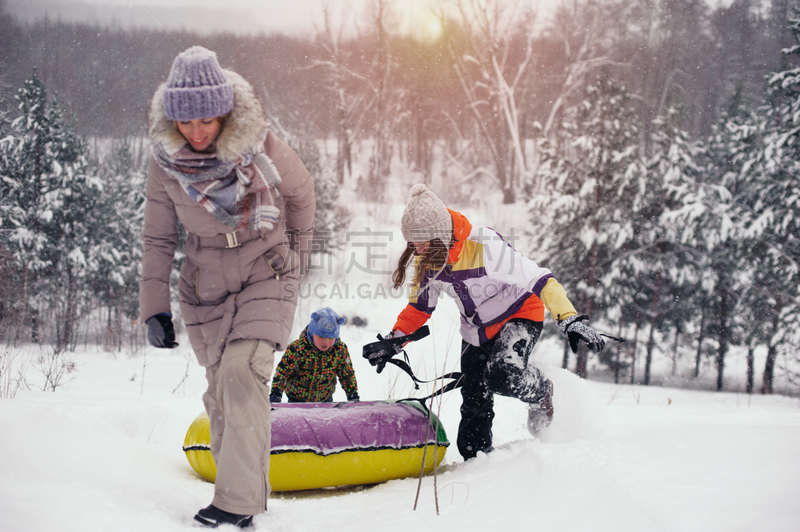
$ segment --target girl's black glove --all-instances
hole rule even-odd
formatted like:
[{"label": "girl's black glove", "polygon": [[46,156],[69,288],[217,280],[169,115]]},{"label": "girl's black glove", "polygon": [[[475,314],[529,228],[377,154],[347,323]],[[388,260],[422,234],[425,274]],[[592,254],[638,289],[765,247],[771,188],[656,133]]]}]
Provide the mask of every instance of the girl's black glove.
[{"label": "girl's black glove", "polygon": [[[363,347],[363,357],[367,359],[371,365],[376,367],[377,373],[381,373],[389,360],[396,355],[403,351],[401,343],[397,341],[393,336],[399,332],[392,331],[384,337],[378,335],[379,342],[374,342]],[[399,333],[397,337],[404,336],[403,333]]]},{"label": "girl's black glove", "polygon": [[282,400],[282,392],[280,391],[274,391],[270,394],[269,399],[271,403],[280,403]]},{"label": "girl's black glove", "polygon": [[146,320],[147,330],[147,338],[150,344],[157,348],[173,348],[179,345],[175,340],[175,336],[173,324],[171,318],[171,314],[167,313],[161,313],[151,317]]},{"label": "girl's black glove", "polygon": [[573,353],[577,353],[578,345],[578,341],[583,341],[591,351],[600,352],[604,347],[604,341],[597,331],[581,322],[590,319],[585,315],[576,315],[557,322],[559,328],[562,334],[568,338]]}]

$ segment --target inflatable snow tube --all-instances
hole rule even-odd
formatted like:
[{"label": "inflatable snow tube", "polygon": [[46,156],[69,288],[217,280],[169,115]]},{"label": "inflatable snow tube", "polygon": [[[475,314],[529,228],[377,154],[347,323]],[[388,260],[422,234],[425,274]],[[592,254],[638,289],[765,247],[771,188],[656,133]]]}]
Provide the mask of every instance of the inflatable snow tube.
[{"label": "inflatable snow tube", "polygon": [[[269,482],[273,491],[291,491],[379,483],[394,479],[418,476],[424,465],[424,474],[429,474],[442,460],[449,445],[445,432],[437,417],[417,400],[337,403],[277,403],[272,405],[272,444],[270,458]],[[183,449],[192,468],[201,476],[212,483],[216,479],[216,466],[210,450],[210,422],[205,412],[196,418],[187,431]]]}]

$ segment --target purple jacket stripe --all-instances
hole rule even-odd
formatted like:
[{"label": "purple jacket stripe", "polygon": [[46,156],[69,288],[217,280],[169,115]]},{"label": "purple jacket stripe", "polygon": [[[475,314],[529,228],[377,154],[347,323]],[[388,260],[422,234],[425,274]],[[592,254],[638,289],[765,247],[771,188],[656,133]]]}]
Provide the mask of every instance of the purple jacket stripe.
[{"label": "purple jacket stripe", "polygon": [[551,274],[547,274],[537,281],[533,288],[533,293],[535,293],[537,297],[540,297],[541,291],[549,280],[550,279],[555,277]]}]

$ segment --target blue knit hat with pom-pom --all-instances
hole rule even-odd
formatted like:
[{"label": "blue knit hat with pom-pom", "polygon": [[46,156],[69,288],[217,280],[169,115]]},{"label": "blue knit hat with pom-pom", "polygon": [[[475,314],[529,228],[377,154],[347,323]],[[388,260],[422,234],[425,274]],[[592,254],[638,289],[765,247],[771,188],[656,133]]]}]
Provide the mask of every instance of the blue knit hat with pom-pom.
[{"label": "blue knit hat with pom-pom", "polygon": [[312,313],[310,322],[308,326],[308,332],[317,336],[327,338],[339,338],[340,330],[340,326],[346,322],[346,317],[340,317],[330,307],[326,307]]}]

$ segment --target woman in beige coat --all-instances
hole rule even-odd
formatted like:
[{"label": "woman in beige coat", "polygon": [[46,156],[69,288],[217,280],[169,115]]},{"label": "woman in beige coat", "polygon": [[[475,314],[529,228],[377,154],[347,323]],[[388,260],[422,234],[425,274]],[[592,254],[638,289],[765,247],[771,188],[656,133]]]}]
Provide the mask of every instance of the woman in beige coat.
[{"label": "woman in beige coat", "polygon": [[213,504],[200,510],[194,518],[209,527],[227,523],[243,527],[251,525],[253,515],[265,511],[269,493],[270,413],[268,382],[271,376],[274,351],[286,348],[297,302],[297,283],[301,268],[305,266],[315,209],[313,183],[303,163],[289,147],[268,130],[265,112],[251,85],[235,72],[221,69],[214,53],[196,45],[180,54],[173,63],[167,82],[160,86],[151,101],[149,131],[153,151],[148,171],[146,208],[143,232],[144,250],[140,300],[141,315],[148,327],[148,340],[156,347],[170,348],[176,346],[171,312],[169,283],[180,222],[187,233],[186,256],[180,272],[178,295],[189,338],[199,363],[206,368],[208,388],[202,399],[211,422],[211,450],[218,467]]}]

